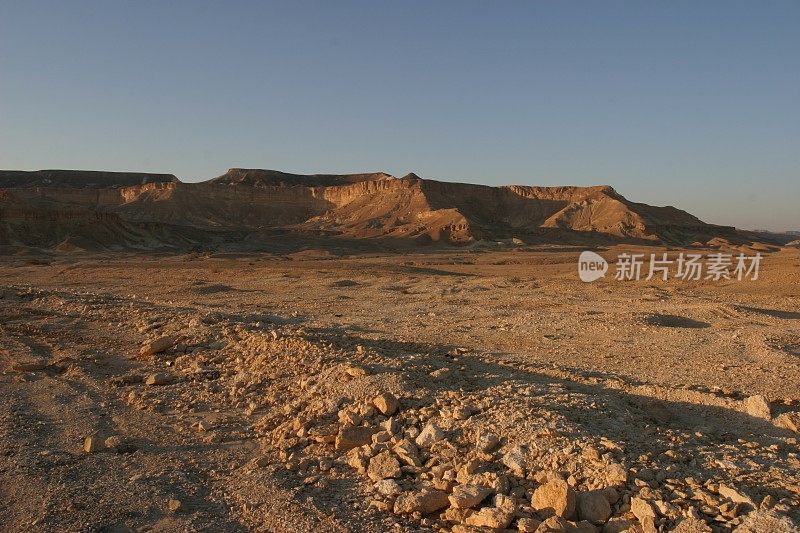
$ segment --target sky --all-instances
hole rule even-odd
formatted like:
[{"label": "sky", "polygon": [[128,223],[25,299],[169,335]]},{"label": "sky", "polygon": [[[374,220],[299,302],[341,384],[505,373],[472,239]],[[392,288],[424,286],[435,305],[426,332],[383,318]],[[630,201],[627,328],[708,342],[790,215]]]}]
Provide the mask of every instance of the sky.
[{"label": "sky", "polygon": [[425,178],[486,184],[573,185],[609,184],[630,200],[682,208],[708,222],[750,228],[800,231],[800,2],[676,1],[663,2],[573,1],[238,2],[2,0],[0,4],[0,168],[29,170],[59,168],[173,173],[186,182],[212,178],[232,167],[275,169],[299,173],[335,173],[384,171],[399,177],[411,171]]}]

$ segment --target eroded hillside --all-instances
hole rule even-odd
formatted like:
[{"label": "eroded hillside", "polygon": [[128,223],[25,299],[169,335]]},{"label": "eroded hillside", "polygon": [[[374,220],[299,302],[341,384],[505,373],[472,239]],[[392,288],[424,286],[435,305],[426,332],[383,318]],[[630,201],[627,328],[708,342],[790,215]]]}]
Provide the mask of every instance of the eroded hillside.
[{"label": "eroded hillside", "polygon": [[233,246],[245,243],[251,248],[268,246],[276,234],[326,239],[337,238],[342,242],[374,241],[399,246],[430,244],[466,245],[485,241],[502,241],[520,244],[558,243],[593,244],[633,243],[704,244],[714,239],[743,242],[749,239],[732,228],[710,225],[675,207],[655,207],[627,200],[609,186],[579,187],[490,186],[425,180],[412,173],[399,179],[382,172],[339,175],[299,175],[270,170],[233,169],[214,179],[199,183],[183,183],[173,175],[76,171],[0,171],[0,245],[71,249],[137,248],[142,249]]}]

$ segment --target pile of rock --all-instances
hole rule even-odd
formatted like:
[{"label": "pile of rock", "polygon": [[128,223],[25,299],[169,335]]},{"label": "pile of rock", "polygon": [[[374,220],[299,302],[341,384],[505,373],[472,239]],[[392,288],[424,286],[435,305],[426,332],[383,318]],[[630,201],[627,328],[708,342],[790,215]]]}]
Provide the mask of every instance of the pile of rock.
[{"label": "pile of rock", "polygon": [[[669,530],[694,531],[729,530],[746,523],[747,517],[762,508],[784,512],[792,499],[758,501],[718,479],[696,480],[690,475],[697,459],[683,456],[675,445],[697,437],[664,430],[662,437],[670,442],[658,451],[630,452],[612,439],[581,433],[580,424],[548,406],[557,405],[580,412],[592,409],[592,398],[571,393],[558,383],[503,382],[491,385],[465,378],[456,365],[413,368],[406,362],[381,356],[364,347],[341,346],[311,339],[299,328],[254,333],[233,325],[215,332],[220,340],[208,340],[209,328],[199,324],[194,334],[184,335],[185,348],[169,347],[175,357],[171,373],[156,373],[142,377],[143,383],[170,387],[146,387],[130,395],[129,401],[150,409],[159,404],[161,390],[180,387],[186,403],[225,401],[248,417],[259,414],[250,427],[260,439],[263,456],[258,465],[276,463],[296,475],[301,487],[325,487],[328,479],[357,476],[369,507],[395,519],[435,529],[462,531],[514,529],[529,532],[645,532]],[[746,408],[756,416],[767,416],[763,401],[749,400]],[[209,439],[221,438],[209,423],[197,422]],[[213,371],[213,381],[204,378]]]}]

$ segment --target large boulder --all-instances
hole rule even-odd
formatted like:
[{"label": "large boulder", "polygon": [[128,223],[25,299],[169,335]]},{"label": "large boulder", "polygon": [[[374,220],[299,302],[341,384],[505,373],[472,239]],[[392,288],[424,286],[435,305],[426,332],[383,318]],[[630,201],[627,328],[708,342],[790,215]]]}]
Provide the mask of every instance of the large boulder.
[{"label": "large boulder", "polygon": [[579,519],[588,521],[596,524],[606,522],[613,512],[605,494],[600,490],[578,493],[577,502],[577,514]]},{"label": "large boulder", "polygon": [[570,518],[575,514],[576,508],[576,493],[563,479],[554,479],[542,485],[535,490],[532,497],[532,507],[544,516],[549,515],[554,515],[565,518]]},{"label": "large boulder", "polygon": [[394,510],[394,514],[410,514],[416,512],[426,515],[448,506],[449,502],[447,493],[441,490],[429,489],[423,489],[422,491],[410,493],[406,493],[399,495],[395,501]]},{"label": "large boulder", "polygon": [[348,451],[354,448],[362,446],[366,444],[370,444],[372,439],[372,435],[379,430],[376,428],[359,426],[351,427],[344,427],[340,429],[335,441],[335,450]]}]

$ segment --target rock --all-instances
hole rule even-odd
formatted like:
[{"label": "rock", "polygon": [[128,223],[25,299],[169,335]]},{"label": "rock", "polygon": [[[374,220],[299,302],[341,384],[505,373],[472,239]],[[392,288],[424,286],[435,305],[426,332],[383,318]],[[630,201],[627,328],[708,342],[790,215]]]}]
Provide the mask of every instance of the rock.
[{"label": "rock", "polygon": [[370,457],[368,453],[361,447],[354,447],[347,452],[347,464],[360,473],[365,473]]},{"label": "rock", "polygon": [[165,373],[155,373],[148,376],[145,380],[145,384],[151,386],[157,386],[166,385],[172,382],[172,375]]},{"label": "rock", "polygon": [[463,524],[454,524],[450,530],[450,533],[484,533],[485,529],[480,528]]},{"label": "rock", "polygon": [[449,497],[450,505],[456,508],[471,508],[476,506],[488,496],[491,494],[492,490],[486,487],[478,485],[460,485],[455,487]]},{"label": "rock", "polygon": [[335,440],[335,450],[347,451],[360,446],[371,443],[372,434],[377,432],[377,428],[358,426],[340,428]]},{"label": "rock", "polygon": [[146,343],[141,346],[138,354],[145,357],[161,353],[175,345],[175,344],[179,339],[179,335],[166,335]]},{"label": "rock", "polygon": [[516,523],[516,527],[519,532],[524,533],[534,533],[542,522],[536,519],[527,517],[523,517],[518,519]]},{"label": "rock", "polygon": [[485,433],[479,435],[477,441],[477,448],[482,452],[487,453],[493,450],[499,443],[499,438],[495,435],[491,433]]},{"label": "rock", "polygon": [[637,497],[633,497],[631,500],[631,511],[641,523],[646,518],[656,519],[656,515],[651,505],[644,499]]},{"label": "rock", "polygon": [[671,530],[671,533],[712,533],[713,531],[704,520],[689,517],[682,520],[676,524],[675,528]]},{"label": "rock", "polygon": [[391,416],[396,412],[399,406],[399,401],[392,393],[382,393],[374,398],[373,403],[376,408],[385,416]]},{"label": "rock", "polygon": [[469,476],[477,473],[481,468],[484,463],[481,461],[476,459],[472,459],[463,464],[462,468],[464,475]]},{"label": "rock", "polygon": [[762,500],[759,506],[759,508],[764,509],[771,509],[775,506],[777,502],[773,496],[768,494]]},{"label": "rock", "polygon": [[473,526],[496,529],[506,529],[514,517],[514,510],[512,509],[493,507],[485,507],[466,517],[465,524]]},{"label": "rock", "polygon": [[499,473],[492,481],[491,486],[496,494],[507,494],[510,490],[510,482],[509,478],[505,475]]},{"label": "rock", "polygon": [[568,522],[567,533],[597,533],[598,528],[589,522],[584,520],[579,522],[575,523]]},{"label": "rock", "polygon": [[797,533],[800,531],[795,523],[790,518],[779,515],[773,511],[759,510],[750,513],[743,519],[739,526],[734,529],[732,533]]},{"label": "rock", "polygon": [[395,501],[394,510],[394,514],[409,514],[417,512],[423,515],[426,515],[448,506],[449,502],[447,493],[443,491],[434,489],[423,489],[422,491],[413,493],[406,493],[399,495]]},{"label": "rock", "polygon": [[408,466],[421,467],[423,464],[419,456],[417,446],[407,439],[404,439],[396,444],[393,449],[394,453],[398,456],[400,460]]},{"label": "rock", "polygon": [[384,431],[378,431],[372,435],[372,444],[376,444],[388,442],[391,438],[391,433]]},{"label": "rock", "polygon": [[566,533],[570,527],[570,523],[564,518],[557,516],[552,516],[543,521],[536,530],[536,533]]},{"label": "rock", "polygon": [[473,406],[463,405],[455,408],[453,412],[453,418],[457,420],[462,421],[469,419],[472,415],[476,413],[477,411]]},{"label": "rock", "polygon": [[618,463],[610,463],[606,469],[606,479],[610,486],[619,486],[627,484],[628,474],[627,469],[622,465]]},{"label": "rock", "polygon": [[105,440],[99,436],[93,435],[85,438],[83,448],[86,453],[94,453],[99,451],[105,448]]},{"label": "rock", "polygon": [[401,428],[399,421],[394,418],[389,418],[381,423],[381,427],[388,432],[393,435],[397,434]]},{"label": "rock", "polygon": [[753,395],[744,400],[744,406],[747,413],[751,416],[769,420],[771,419],[771,409],[769,403],[763,395]]},{"label": "rock", "polygon": [[392,506],[388,503],[380,499],[374,499],[369,502],[370,506],[380,511],[385,512],[392,512]]},{"label": "rock", "polygon": [[495,494],[494,503],[495,507],[508,510],[516,511],[517,505],[515,499],[509,496],[507,496],[501,493]]},{"label": "rock", "polygon": [[377,492],[383,496],[388,497],[392,497],[402,492],[402,489],[398,483],[393,479],[384,479],[375,483],[374,488]]},{"label": "rock", "polygon": [[434,423],[430,423],[423,428],[423,429],[417,437],[415,441],[418,446],[424,447],[428,447],[444,438],[444,431]]},{"label": "rock", "polygon": [[362,418],[360,414],[348,409],[343,409],[338,412],[338,419],[340,423],[344,425],[355,426],[359,425],[362,421]]},{"label": "rock", "polygon": [[361,367],[353,366],[347,366],[344,370],[345,374],[351,377],[357,378],[367,376],[368,374],[367,370]]},{"label": "rock", "polygon": [[595,446],[591,445],[587,445],[582,449],[582,454],[583,458],[589,461],[595,462],[601,460],[601,455],[599,451]]},{"label": "rock", "polygon": [[388,451],[384,451],[371,458],[367,470],[368,476],[374,481],[379,481],[388,478],[399,478],[402,474],[399,463],[395,457]]},{"label": "rock", "polygon": [[633,521],[623,517],[615,517],[610,519],[602,528],[602,533],[626,533],[638,531],[637,525]]},{"label": "rock", "polygon": [[619,493],[615,488],[611,487],[604,487],[601,491],[607,500],[610,505],[614,505],[619,499]]},{"label": "rock", "polygon": [[[598,533],[600,529],[587,521],[581,521],[576,523],[565,519],[561,517],[553,516],[541,523],[535,533]],[[633,528],[628,531],[627,529],[624,533],[642,533],[639,529]]]},{"label": "rock", "polygon": [[554,514],[560,517],[569,518],[574,515],[576,508],[576,495],[574,490],[568,485],[566,481],[559,479],[554,479],[542,485],[535,490],[532,497],[532,507],[544,516]]},{"label": "rock", "polygon": [[779,427],[787,429],[796,433],[800,432],[800,413],[794,412],[788,412],[782,414],[775,418],[774,423]]},{"label": "rock", "polygon": [[[741,512],[744,504],[727,501],[709,508],[710,511],[715,511],[720,515],[726,518],[731,519],[737,517]],[[657,500],[655,503],[659,513],[663,516],[667,516],[667,513],[663,512]]]},{"label": "rock", "polygon": [[465,521],[467,517],[473,512],[471,509],[461,509],[450,507],[441,512],[440,519],[451,522],[461,523]]},{"label": "rock", "polygon": [[503,455],[502,462],[512,473],[519,477],[524,477],[527,469],[527,459],[524,447],[517,445]]},{"label": "rock", "polygon": [[182,503],[180,500],[176,499],[169,499],[167,504],[168,508],[169,511],[174,513],[180,511],[182,507]]},{"label": "rock", "polygon": [[749,505],[756,507],[756,506],[752,499],[746,495],[743,494],[731,487],[725,484],[719,484],[718,491],[721,496],[730,500],[736,503],[741,503]]},{"label": "rock", "polygon": [[577,501],[577,515],[579,519],[594,523],[605,523],[612,514],[612,510],[608,500],[603,492],[598,489],[593,491],[585,492],[578,494]]},{"label": "rock", "polygon": [[637,519],[645,533],[655,532],[656,530],[655,525],[656,513],[650,504],[644,499],[637,497],[633,497],[631,500],[631,511]]}]

